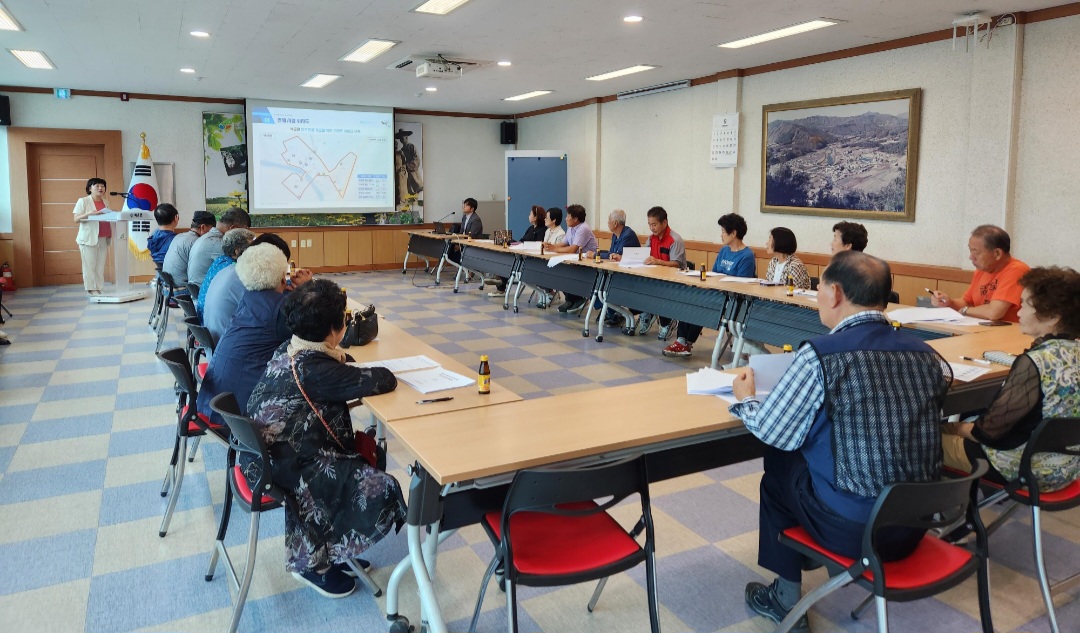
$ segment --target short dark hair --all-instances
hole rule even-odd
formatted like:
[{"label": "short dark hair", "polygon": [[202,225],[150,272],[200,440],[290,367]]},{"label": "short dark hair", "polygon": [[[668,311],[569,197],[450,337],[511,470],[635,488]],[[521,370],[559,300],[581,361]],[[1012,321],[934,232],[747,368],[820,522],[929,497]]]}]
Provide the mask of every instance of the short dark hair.
[{"label": "short dark hair", "polygon": [[739,240],[743,239],[748,231],[748,227],[744,218],[738,214],[733,213],[727,214],[720,217],[717,222],[720,227],[727,233],[734,233]]},{"label": "short dark hair", "polygon": [[538,205],[532,205],[531,209],[533,217],[537,218],[533,224],[539,227],[544,227],[544,219],[546,214],[546,210],[542,206]]},{"label": "short dark hair", "polygon": [[546,213],[556,225],[560,225],[562,221],[563,215],[562,209],[556,207],[552,207],[547,209]]},{"label": "short dark hair", "polygon": [[470,197],[471,198],[466,198],[463,202],[463,204],[470,207],[474,212],[478,208],[478,204],[476,200]]},{"label": "short dark hair", "polygon": [[249,228],[251,225],[250,215],[243,208],[231,208],[220,218],[219,223],[223,224],[232,228]]},{"label": "short dark hair", "polygon": [[254,239],[249,247],[252,246],[264,243],[272,244],[281,250],[285,255],[287,259],[291,260],[291,250],[286,241],[275,233],[264,233],[259,235]]},{"label": "short dark hair", "polygon": [[1058,318],[1060,331],[1056,334],[1065,334],[1075,338],[1080,337],[1080,273],[1070,267],[1033,267],[1020,278],[1019,284],[1029,291],[1029,301],[1040,319]]},{"label": "short dark hair", "polygon": [[986,224],[975,227],[970,236],[982,239],[986,247],[991,250],[1000,249],[1007,254],[1010,252],[1011,244],[1011,239],[1008,233],[1003,229],[994,225]]},{"label": "short dark hair", "polygon": [[844,221],[835,224],[832,228],[834,232],[840,232],[841,242],[846,245],[850,245],[853,251],[864,251],[868,243],[868,233],[865,227],[859,223]]},{"label": "short dark hair", "polygon": [[838,284],[848,300],[858,306],[880,309],[888,305],[892,286],[891,271],[887,262],[879,258],[857,251],[841,251],[835,255],[821,276],[821,284]]},{"label": "short dark hair", "polygon": [[170,224],[178,218],[179,213],[175,206],[169,203],[164,203],[157,205],[154,211],[154,215],[157,225],[164,226]]},{"label": "short dark hair", "polygon": [[283,305],[283,312],[288,326],[294,335],[306,341],[321,342],[335,329],[341,329],[344,325],[344,314],[346,306],[346,297],[338,285],[327,279],[314,279],[290,292]]},{"label": "short dark hair", "polygon": [[576,204],[572,204],[567,207],[566,212],[568,216],[572,216],[580,223],[584,223],[586,218],[586,210],[582,205]]},{"label": "short dark hair", "polygon": [[663,207],[658,206],[654,206],[647,211],[647,217],[656,218],[658,221],[665,222],[668,220],[668,215],[666,211]]},{"label": "short dark hair", "polygon": [[107,183],[103,178],[93,177],[87,180],[85,191],[89,196],[91,187],[100,184],[107,187]]},{"label": "short dark hair", "polygon": [[795,234],[789,229],[785,227],[775,227],[770,231],[773,241],[773,251],[787,255],[793,255],[797,250],[797,240]]}]

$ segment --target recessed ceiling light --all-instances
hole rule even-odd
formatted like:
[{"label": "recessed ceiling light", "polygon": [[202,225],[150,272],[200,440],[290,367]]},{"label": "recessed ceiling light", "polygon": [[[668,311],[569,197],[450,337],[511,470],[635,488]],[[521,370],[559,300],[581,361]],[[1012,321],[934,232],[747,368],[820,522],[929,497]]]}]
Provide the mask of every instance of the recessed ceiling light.
[{"label": "recessed ceiling light", "polygon": [[300,85],[303,87],[316,88],[321,88],[341,78],[341,75],[329,74],[316,74]]},{"label": "recessed ceiling light", "polygon": [[437,91],[437,87],[432,86],[426,88],[426,91],[431,92],[435,92]]},{"label": "recessed ceiling light", "polygon": [[639,23],[644,19],[640,16],[634,15],[628,15],[623,18],[624,23]]},{"label": "recessed ceiling light", "polygon": [[502,99],[508,101],[518,101],[531,98],[548,94],[549,94],[553,91],[547,90],[538,90]]},{"label": "recessed ceiling light", "polygon": [[186,67],[180,69],[180,72],[190,74],[192,74],[196,72],[194,68]]},{"label": "recessed ceiling light", "polygon": [[3,5],[0,3],[0,30],[13,31],[23,31],[22,27],[19,24]]},{"label": "recessed ceiling light", "polygon": [[341,58],[341,61],[346,61],[364,63],[368,62],[389,50],[399,43],[394,41],[375,39],[369,39],[363,44],[351,52]]},{"label": "recessed ceiling light", "polygon": [[55,67],[43,52],[38,51],[9,49],[10,52],[23,64],[28,68],[37,69],[55,69]]},{"label": "recessed ceiling light", "polygon": [[210,35],[210,33],[205,31],[199,30],[190,31],[190,35],[201,38],[208,38]]},{"label": "recessed ceiling light", "polygon": [[798,34],[838,24],[844,22],[839,20],[819,18],[757,35],[725,43],[719,44],[718,47],[727,48],[739,48]]},{"label": "recessed ceiling light", "polygon": [[586,78],[587,80],[596,81],[600,81],[614,78],[632,74],[649,70],[656,68],[655,66],[643,65],[638,65],[607,73]]},{"label": "recessed ceiling light", "polygon": [[467,2],[469,0],[428,0],[412,10],[416,12],[440,15],[445,15],[456,9]]},{"label": "recessed ceiling light", "polygon": [[496,63],[499,65],[498,66],[504,67],[508,67],[512,65],[513,64],[509,61],[500,61]]}]

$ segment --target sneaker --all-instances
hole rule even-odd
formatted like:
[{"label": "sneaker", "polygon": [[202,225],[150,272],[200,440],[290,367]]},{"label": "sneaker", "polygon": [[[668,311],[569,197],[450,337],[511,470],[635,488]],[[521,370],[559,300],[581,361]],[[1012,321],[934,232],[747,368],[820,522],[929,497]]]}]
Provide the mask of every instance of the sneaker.
[{"label": "sneaker", "polygon": [[[775,580],[773,584],[768,586],[758,582],[751,582],[746,585],[745,592],[745,600],[748,606],[755,612],[779,624],[791,610],[782,607],[775,595]],[[790,630],[791,633],[811,633],[807,617],[804,613]]]},{"label": "sneaker", "polygon": [[667,326],[662,326],[659,330],[658,339],[666,341],[676,334],[679,325],[679,321],[675,319],[672,319]]},{"label": "sneaker", "polygon": [[330,598],[342,598],[352,594],[356,588],[354,579],[335,567],[331,567],[326,573],[321,574],[313,571],[309,572],[292,572],[293,577],[312,588],[321,595]]},{"label": "sneaker", "polygon": [[558,309],[561,312],[574,312],[584,307],[586,303],[586,299],[582,299],[575,301],[571,302],[567,301],[560,305]]},{"label": "sneaker", "polygon": [[505,291],[501,291],[495,290],[487,293],[487,296],[493,298],[498,297],[500,298],[505,296]]},{"label": "sneaker", "polygon": [[662,350],[662,355],[670,357],[689,357],[692,353],[692,344],[683,344],[677,341],[675,341]]},{"label": "sneaker", "polygon": [[[358,576],[349,565],[345,563],[337,563],[332,566],[333,569],[338,570],[350,577],[354,578]],[[357,558],[353,560],[362,570],[367,571],[371,566],[369,561]]]},{"label": "sneaker", "polygon": [[640,336],[644,336],[652,327],[656,320],[656,315],[649,313],[643,313],[639,316],[638,323],[637,334]]}]

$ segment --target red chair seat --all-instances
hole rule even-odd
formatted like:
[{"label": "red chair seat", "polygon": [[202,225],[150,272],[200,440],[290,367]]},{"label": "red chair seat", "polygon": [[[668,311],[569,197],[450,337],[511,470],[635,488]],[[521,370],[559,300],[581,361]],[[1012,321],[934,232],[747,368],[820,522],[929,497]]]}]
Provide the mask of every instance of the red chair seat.
[{"label": "red chair seat", "polygon": [[[640,551],[641,547],[606,511],[584,516],[566,516],[524,511],[510,516],[514,567],[521,573],[533,575],[562,575],[579,573],[614,563]],[[488,512],[484,518],[496,537],[501,539],[501,512]],[[596,506],[591,502],[566,504],[566,509],[581,509]]]},{"label": "red chair seat", "polygon": [[[893,590],[906,590],[925,586],[944,580],[958,571],[972,559],[972,553],[961,547],[949,544],[937,538],[927,535],[922,540],[912,554],[905,559],[885,563],[886,587]],[[800,526],[783,531],[785,536],[823,555],[845,568],[854,564],[854,559],[838,555],[823,548]],[[873,580],[873,574],[868,571],[862,575],[869,580]]]},{"label": "red chair seat", "polygon": [[[252,493],[249,484],[240,467],[237,465],[233,467],[233,474],[236,492],[241,499],[250,507],[252,500]],[[272,506],[276,506],[278,502],[273,498],[269,496],[263,495],[262,500],[263,507]]]},{"label": "red chair seat", "polygon": [[208,369],[208,362],[201,362],[197,367],[197,372],[200,379],[201,380],[205,378],[206,373]]},{"label": "red chair seat", "polygon": [[[202,413],[198,413],[198,417],[200,421],[211,429],[223,432],[226,432],[226,426],[218,423],[211,422],[208,417]],[[188,435],[196,435],[204,433],[204,429],[195,422],[191,421],[188,426]],[[181,416],[187,416],[188,408],[186,405],[181,412]]]}]

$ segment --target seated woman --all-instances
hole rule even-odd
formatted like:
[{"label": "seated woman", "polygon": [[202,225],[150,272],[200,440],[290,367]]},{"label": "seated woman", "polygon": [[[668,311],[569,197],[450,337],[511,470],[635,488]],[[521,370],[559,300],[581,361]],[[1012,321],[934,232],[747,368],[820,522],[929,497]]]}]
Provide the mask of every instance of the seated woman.
[{"label": "seated woman", "polygon": [[544,208],[538,205],[532,205],[529,217],[529,227],[519,241],[522,242],[539,241],[543,241],[546,230],[546,212]]},{"label": "seated woman", "polygon": [[[1080,417],[1080,330],[1080,274],[1070,268],[1045,267],[1031,269],[1018,280],[1023,288],[1019,313],[1020,331],[1036,338],[1032,346],[1016,359],[1004,383],[987,411],[972,423],[945,426],[943,440],[944,461],[946,466],[970,472],[975,459],[986,459],[990,465],[989,479],[1003,483],[1017,479],[1020,459],[1030,435],[1040,421],[1047,418]],[[1055,491],[1065,487],[1080,477],[1080,457],[1054,453],[1039,453],[1032,458],[1032,469],[1043,492]]]},{"label": "seated woman", "polygon": [[766,280],[770,282],[783,284],[791,280],[796,288],[810,289],[810,278],[803,263],[795,254],[797,247],[797,241],[793,232],[789,229],[782,227],[777,227],[771,230],[766,244],[767,254],[772,257],[767,271]]},{"label": "seated woman", "polygon": [[251,391],[266,369],[266,365],[278,347],[292,335],[281,309],[285,297],[287,261],[283,251],[271,244],[252,245],[240,256],[235,265],[237,276],[245,289],[232,320],[218,342],[211,359],[198,396],[198,411],[209,416],[216,425],[225,423],[218,414],[210,410],[209,401],[219,393],[231,392],[235,395],[243,414]]},{"label": "seated woman", "polygon": [[[563,210],[557,207],[550,207],[545,214],[545,222],[546,230],[542,242],[547,245],[561,245],[565,237],[565,232],[561,227],[563,216]],[[541,296],[537,304],[538,308],[547,308],[555,298],[555,292],[549,289],[539,288]]]},{"label": "seated woman", "polygon": [[[335,598],[350,595],[356,587],[346,561],[355,558],[405,522],[406,507],[398,481],[373,467],[357,453],[347,402],[395,390],[397,382],[393,374],[384,367],[360,368],[344,364],[352,360],[339,346],[346,329],[344,318],[346,299],[338,285],[328,280],[316,279],[289,294],[282,309],[293,336],[278,348],[247,402],[247,410],[261,433],[270,455],[273,482],[293,494],[297,504],[286,504],[286,568],[297,578],[325,596]],[[241,465],[249,482],[259,479],[259,465],[248,459]]]}]

